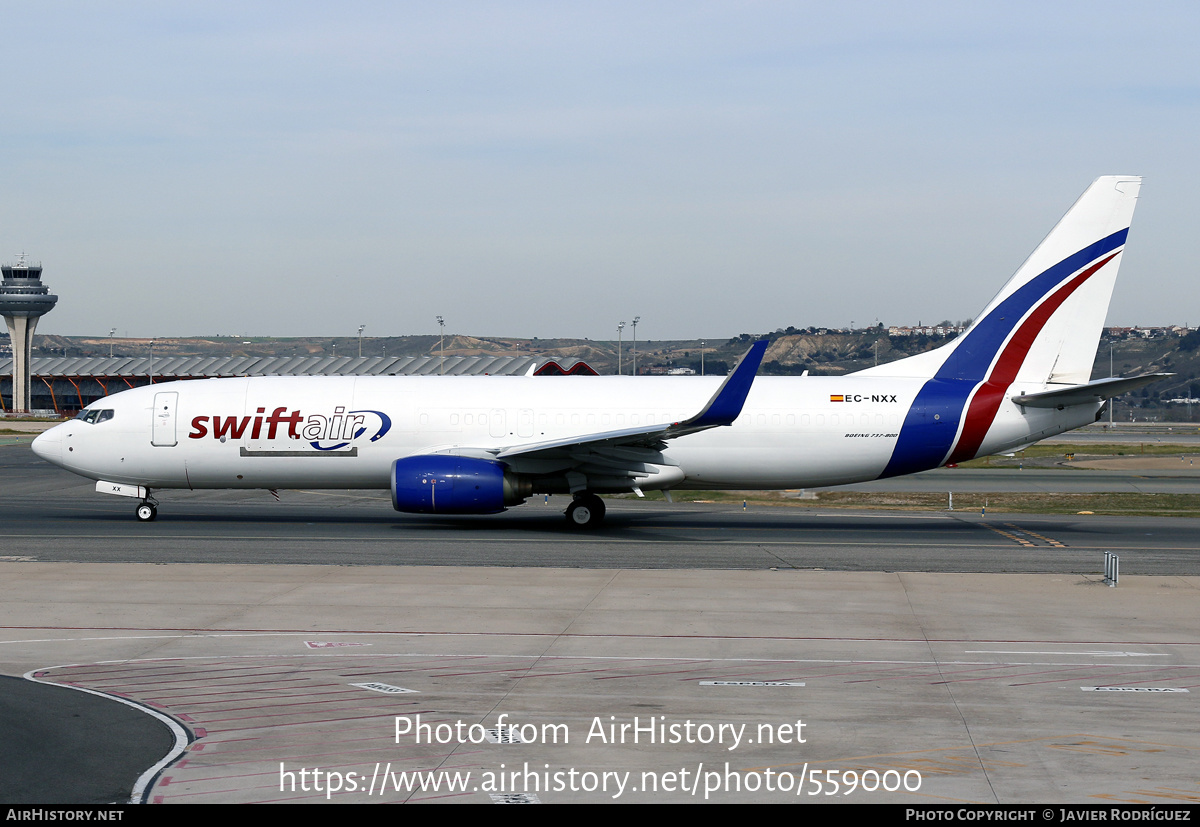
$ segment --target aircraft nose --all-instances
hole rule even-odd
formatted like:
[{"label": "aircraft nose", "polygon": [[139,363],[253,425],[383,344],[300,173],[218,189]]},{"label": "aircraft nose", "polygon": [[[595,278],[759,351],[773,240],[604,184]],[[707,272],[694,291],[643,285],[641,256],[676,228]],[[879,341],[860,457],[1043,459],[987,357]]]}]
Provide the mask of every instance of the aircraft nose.
[{"label": "aircraft nose", "polygon": [[34,453],[42,459],[60,466],[62,462],[62,426],[58,425],[44,432],[33,440],[31,447]]}]

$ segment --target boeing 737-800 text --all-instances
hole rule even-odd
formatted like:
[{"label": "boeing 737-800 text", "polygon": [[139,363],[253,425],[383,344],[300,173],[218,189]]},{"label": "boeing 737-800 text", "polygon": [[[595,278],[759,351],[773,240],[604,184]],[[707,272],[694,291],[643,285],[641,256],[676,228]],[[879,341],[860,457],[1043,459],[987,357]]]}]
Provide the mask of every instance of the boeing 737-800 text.
[{"label": "boeing 737-800 text", "polygon": [[1088,381],[1140,186],[1137,176],[1107,176],[1096,180],[966,331],[937,350],[839,377],[755,377],[768,342],[756,342],[726,378],[632,377],[249,377],[154,384],[106,397],[34,440],[33,449],[43,459],[94,480],[98,491],[138,498],[137,518],[153,520],[158,509],[151,492],[164,488],[390,488],[396,510],[430,514],[498,513],[538,493],[572,494],[566,517],[573,525],[592,526],[604,519],[603,493],[682,489],[773,489],[828,486],[907,474],[994,453],[1007,452],[1096,420],[1109,398],[1153,381],[1153,376]]}]

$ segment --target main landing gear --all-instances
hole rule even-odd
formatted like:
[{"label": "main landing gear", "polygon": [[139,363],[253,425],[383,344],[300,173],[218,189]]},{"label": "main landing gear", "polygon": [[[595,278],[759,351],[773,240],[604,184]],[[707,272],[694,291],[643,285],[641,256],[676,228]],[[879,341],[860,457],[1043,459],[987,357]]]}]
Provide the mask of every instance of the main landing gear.
[{"label": "main landing gear", "polygon": [[565,513],[568,523],[572,526],[578,528],[594,528],[599,526],[604,520],[606,508],[603,500],[595,494],[585,492],[576,495],[573,501]]},{"label": "main landing gear", "polygon": [[158,503],[147,493],[147,497],[137,506],[135,513],[137,520],[141,522],[149,522],[155,520],[157,516],[157,507]]}]

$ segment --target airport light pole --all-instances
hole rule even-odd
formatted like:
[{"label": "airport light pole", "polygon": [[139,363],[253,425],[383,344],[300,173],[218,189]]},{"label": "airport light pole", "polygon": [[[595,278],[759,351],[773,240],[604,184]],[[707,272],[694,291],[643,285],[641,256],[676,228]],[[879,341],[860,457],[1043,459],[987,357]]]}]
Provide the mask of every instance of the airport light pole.
[{"label": "airport light pole", "polygon": [[444,375],[444,324],[445,324],[443,316],[439,315],[435,317],[440,327],[439,340],[440,364],[440,371],[441,375]]},{"label": "airport light pole", "polygon": [[362,337],[365,326],[360,324],[358,328],[358,356],[361,360],[362,354]]},{"label": "airport light pole", "polygon": [[705,366],[704,362],[705,356],[705,351],[706,341],[701,339],[701,376],[705,376]]},{"label": "airport light pole", "polygon": [[621,350],[622,346],[622,331],[626,324],[626,321],[620,321],[617,328],[618,332],[618,369],[617,374],[621,376],[622,372]]},{"label": "airport light pole", "polygon": [[154,384],[154,350],[155,338],[152,337],[150,341],[150,349],[149,378],[150,384]]},{"label": "airport light pole", "polygon": [[632,322],[633,336],[633,375],[637,376],[637,338],[636,333],[637,329],[637,325],[640,320],[640,316],[635,316]]},{"label": "airport light pole", "polygon": [[[1110,417],[1109,430],[1112,431],[1114,427],[1114,419],[1115,397],[1109,399]],[[1113,377],[1113,343],[1110,342],[1110,378]]]},{"label": "airport light pole", "polygon": [[111,328],[109,333],[110,345],[110,360],[113,356],[113,337],[115,336],[116,328]]}]

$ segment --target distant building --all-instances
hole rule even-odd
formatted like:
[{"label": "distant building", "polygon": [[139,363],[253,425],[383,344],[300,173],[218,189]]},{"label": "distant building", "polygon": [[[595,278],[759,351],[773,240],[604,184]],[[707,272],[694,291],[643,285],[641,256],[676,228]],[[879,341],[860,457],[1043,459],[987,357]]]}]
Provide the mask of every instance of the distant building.
[{"label": "distant building", "polygon": [[10,409],[25,413],[35,407],[31,401],[31,374],[30,365],[33,337],[39,318],[54,308],[59,297],[50,294],[41,281],[42,268],[40,264],[30,264],[23,253],[17,263],[0,267],[2,278],[0,282],[0,315],[4,316],[11,343],[11,357],[8,361],[7,373],[11,376]]},{"label": "distant building", "polygon": [[922,335],[934,337],[942,337],[958,335],[967,328],[960,326],[925,326],[919,325],[914,327],[902,326],[893,326],[888,328],[888,336],[911,336]]},{"label": "distant building", "polygon": [[[31,364],[32,386],[29,409],[70,416],[97,399],[129,388],[170,381],[228,377],[284,375],[363,376],[438,375],[443,371],[440,356],[408,357],[158,357],[41,357],[33,359]],[[596,371],[583,360],[569,360],[564,363],[532,357],[494,356],[448,357],[444,361],[444,375],[573,376],[597,375]],[[0,378],[0,412],[12,412],[12,382]],[[0,377],[11,370],[12,360],[0,358]]]}]

